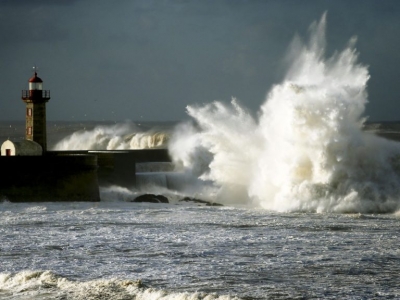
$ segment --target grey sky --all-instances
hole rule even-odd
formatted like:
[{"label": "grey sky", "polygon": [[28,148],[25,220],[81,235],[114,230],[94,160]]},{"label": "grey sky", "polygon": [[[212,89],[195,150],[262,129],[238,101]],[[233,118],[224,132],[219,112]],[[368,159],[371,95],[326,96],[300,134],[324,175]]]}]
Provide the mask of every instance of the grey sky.
[{"label": "grey sky", "polygon": [[295,33],[306,39],[309,25],[327,11],[327,32],[328,54],[343,48],[352,36],[358,36],[357,49],[360,53],[360,62],[370,66],[369,99],[366,114],[372,120],[400,120],[400,0],[173,0],[0,0],[0,67],[1,73],[0,120],[23,120],[25,115],[24,104],[20,98],[21,89],[27,89],[27,81],[32,75],[32,66],[36,64],[45,89],[50,89],[52,98],[47,106],[49,120],[139,120],[156,121],[179,120],[186,118],[185,107],[189,104],[210,102],[214,100],[230,101],[232,95],[253,112],[257,111],[272,84],[280,82],[284,73],[284,55]]}]

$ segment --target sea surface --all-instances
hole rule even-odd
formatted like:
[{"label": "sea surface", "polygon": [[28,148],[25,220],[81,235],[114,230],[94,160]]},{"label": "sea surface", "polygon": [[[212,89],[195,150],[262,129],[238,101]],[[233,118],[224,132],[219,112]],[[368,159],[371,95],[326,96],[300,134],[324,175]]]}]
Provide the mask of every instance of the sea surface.
[{"label": "sea surface", "polygon": [[400,228],[400,215],[276,213],[259,210],[225,207],[210,207],[190,205],[143,204],[114,201],[102,201],[98,203],[53,203],[15,204],[4,202],[0,204],[0,299],[235,299],[378,299],[398,299],[400,295],[400,252],[399,248]]}]

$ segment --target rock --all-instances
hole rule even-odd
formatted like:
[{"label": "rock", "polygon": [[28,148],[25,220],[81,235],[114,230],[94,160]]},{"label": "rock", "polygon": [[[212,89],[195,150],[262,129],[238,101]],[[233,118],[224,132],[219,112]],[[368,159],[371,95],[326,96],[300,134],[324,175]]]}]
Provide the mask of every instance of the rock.
[{"label": "rock", "polygon": [[156,196],[157,198],[160,202],[161,203],[169,203],[169,202],[168,198],[162,195],[158,195]]},{"label": "rock", "polygon": [[210,202],[205,205],[207,206],[223,206],[223,204],[218,203],[214,202]]},{"label": "rock", "polygon": [[157,203],[169,203],[169,202],[168,198],[162,195],[149,194],[145,194],[137,197],[133,200],[130,202],[140,202]]},{"label": "rock", "polygon": [[205,204],[207,206],[223,206],[223,205],[218,203],[202,200],[194,198],[186,197],[178,201],[183,202],[181,201],[187,202],[191,202]]}]

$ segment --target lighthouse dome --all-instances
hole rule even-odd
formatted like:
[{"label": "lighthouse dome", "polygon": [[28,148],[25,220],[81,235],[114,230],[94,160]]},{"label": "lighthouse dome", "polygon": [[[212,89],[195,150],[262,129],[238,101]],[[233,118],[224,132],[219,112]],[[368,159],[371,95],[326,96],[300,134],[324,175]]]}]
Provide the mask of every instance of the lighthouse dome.
[{"label": "lighthouse dome", "polygon": [[29,82],[34,83],[41,83],[43,82],[41,78],[38,77],[36,71],[33,77],[29,79]]}]

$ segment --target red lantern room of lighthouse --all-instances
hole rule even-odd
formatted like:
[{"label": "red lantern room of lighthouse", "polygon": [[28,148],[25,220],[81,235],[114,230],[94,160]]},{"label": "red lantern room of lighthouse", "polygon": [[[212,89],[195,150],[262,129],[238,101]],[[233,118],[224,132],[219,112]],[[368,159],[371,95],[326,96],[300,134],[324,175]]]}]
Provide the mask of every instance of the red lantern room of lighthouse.
[{"label": "red lantern room of lighthouse", "polygon": [[22,90],[22,99],[26,104],[26,139],[33,141],[41,145],[44,153],[46,152],[47,148],[46,120],[46,102],[48,102],[50,98],[50,90],[43,90],[43,81],[37,76],[37,72],[35,72],[33,77],[29,79],[29,90]]}]

